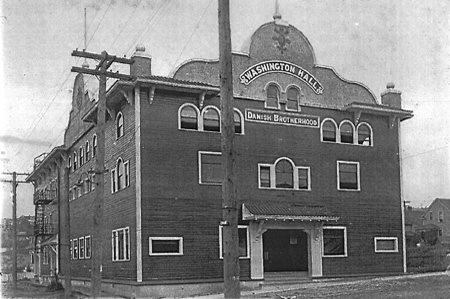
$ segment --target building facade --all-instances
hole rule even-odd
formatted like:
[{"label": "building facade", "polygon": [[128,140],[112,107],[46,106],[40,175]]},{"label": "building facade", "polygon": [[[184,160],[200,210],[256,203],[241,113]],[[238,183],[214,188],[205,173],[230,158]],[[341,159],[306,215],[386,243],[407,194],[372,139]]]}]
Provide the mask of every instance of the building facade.
[{"label": "building facade", "polygon": [[424,225],[435,225],[437,232],[437,240],[441,243],[447,246],[450,246],[450,199],[440,198],[436,198],[431,204],[428,208],[424,214],[423,219]]},{"label": "building facade", "polygon": [[[342,79],[331,67],[317,65],[312,45],[301,32],[276,15],[274,21],[262,25],[253,35],[244,53],[233,53],[235,152],[237,195],[239,210],[240,280],[245,284],[256,285],[264,280],[268,272],[301,272],[312,278],[363,274],[398,273],[405,271],[404,218],[401,195],[400,122],[411,117],[413,112],[401,109],[401,94],[390,83],[379,101],[363,84]],[[221,285],[223,274],[221,219],[222,215],[221,186],[222,177],[220,135],[219,61],[191,60],[181,65],[168,78],[151,74],[151,58],[138,47],[130,71],[135,80],[114,82],[107,94],[107,104],[104,211],[104,241],[102,271],[104,282],[124,292],[132,288],[137,295],[195,294]],[[52,165],[71,168],[69,180],[71,263],[72,276],[80,281],[89,280],[92,251],[92,233],[96,178],[92,174],[96,152],[96,103],[87,97],[83,75],[79,74],[75,81],[71,113],[63,145],[45,157],[29,177],[39,193],[50,179]]]}]

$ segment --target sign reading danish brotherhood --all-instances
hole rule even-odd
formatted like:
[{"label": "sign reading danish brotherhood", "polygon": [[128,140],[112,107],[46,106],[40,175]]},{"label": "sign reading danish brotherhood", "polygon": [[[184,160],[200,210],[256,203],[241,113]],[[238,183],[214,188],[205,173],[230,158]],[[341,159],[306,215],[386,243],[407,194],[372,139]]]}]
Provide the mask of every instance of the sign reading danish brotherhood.
[{"label": "sign reading danish brotherhood", "polygon": [[252,109],[245,109],[245,120],[248,121],[265,123],[298,126],[319,128],[319,116],[313,116],[305,115],[290,113],[275,111],[268,111]]},{"label": "sign reading danish brotherhood", "polygon": [[306,70],[295,64],[289,62],[274,60],[272,61],[264,61],[252,66],[246,70],[240,75],[240,79],[241,83],[247,85],[257,78],[265,74],[277,72],[289,74],[294,76],[300,79],[306,83],[316,94],[323,94],[323,87],[319,81],[311,74]]}]

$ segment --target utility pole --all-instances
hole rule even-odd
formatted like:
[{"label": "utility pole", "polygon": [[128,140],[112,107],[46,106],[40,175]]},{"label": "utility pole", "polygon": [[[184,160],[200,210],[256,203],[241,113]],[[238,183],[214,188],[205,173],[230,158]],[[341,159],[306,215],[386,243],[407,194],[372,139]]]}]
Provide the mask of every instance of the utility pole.
[{"label": "utility pole", "polygon": [[93,59],[100,60],[99,64],[93,69],[74,67],[71,70],[75,72],[99,76],[99,94],[97,116],[97,152],[94,171],[96,175],[96,198],[93,211],[92,246],[91,290],[93,298],[98,298],[101,293],[101,278],[102,256],[102,238],[104,237],[103,228],[103,213],[104,191],[104,177],[105,169],[104,165],[105,157],[105,133],[106,111],[106,81],[107,77],[126,80],[132,80],[132,76],[107,71],[110,66],[115,62],[126,64],[132,64],[134,60],[125,58],[120,58],[110,55],[105,51],[99,54],[76,50],[72,52],[72,56],[76,56]]},{"label": "utility pole", "polygon": [[19,183],[28,183],[24,181],[17,181],[17,175],[29,175],[29,173],[21,173],[14,172],[10,173],[2,173],[5,175],[11,175],[13,180],[1,180],[1,182],[5,182],[12,183],[12,201],[13,223],[13,289],[16,290],[17,288],[17,253],[18,249],[17,242],[17,187]]},{"label": "utility pole", "polygon": [[61,264],[59,268],[63,270],[64,280],[64,290],[65,298],[70,298],[72,293],[71,276],[71,268],[70,245],[70,220],[69,189],[69,175],[70,169],[66,165],[63,169],[63,178],[61,186],[61,190],[60,194],[61,198],[60,205],[62,228],[60,231],[60,241]]},{"label": "utility pole", "polygon": [[17,189],[16,176],[16,172],[12,172],[12,188],[13,196],[12,200],[13,208],[13,257],[13,287],[15,291],[17,288],[17,212],[17,200],[16,193]]},{"label": "utility pole", "polygon": [[223,261],[224,285],[224,294],[225,298],[240,298],[240,290],[238,236],[238,215],[235,180],[235,154],[233,145],[234,141],[233,79],[232,74],[231,40],[230,25],[229,0],[219,0],[218,7],[219,35],[220,86],[221,126],[222,129],[221,138],[222,163],[224,171],[224,178],[222,184],[222,195],[223,239],[224,257]]}]

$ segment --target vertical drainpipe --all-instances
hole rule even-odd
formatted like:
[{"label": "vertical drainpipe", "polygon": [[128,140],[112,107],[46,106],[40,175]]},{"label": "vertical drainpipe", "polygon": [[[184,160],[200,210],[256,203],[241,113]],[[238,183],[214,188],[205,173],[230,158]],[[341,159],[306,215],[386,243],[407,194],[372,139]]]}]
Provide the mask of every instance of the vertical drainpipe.
[{"label": "vertical drainpipe", "polygon": [[135,93],[134,97],[135,111],[135,134],[136,156],[136,181],[135,185],[136,191],[136,266],[137,282],[142,282],[142,235],[141,231],[142,227],[141,219],[142,215],[141,206],[141,193],[142,195],[141,186],[141,108],[140,91],[140,87],[136,86],[134,91]]},{"label": "vertical drainpipe", "polygon": [[60,190],[61,186],[60,181],[60,166],[61,165],[57,164],[57,191],[58,209],[58,227],[57,254],[56,268],[56,272],[59,276],[60,269],[60,265],[61,259],[60,254],[61,248],[60,243],[61,245],[61,236],[60,231],[61,233],[61,228],[60,203]]},{"label": "vertical drainpipe", "polygon": [[400,123],[401,125],[400,119],[397,119],[398,141],[398,152],[399,162],[400,184],[400,191],[401,207],[402,229],[402,239],[403,261],[403,272],[405,273],[407,272],[406,259],[406,245],[405,224],[405,213],[404,209],[405,207],[404,203],[403,182],[402,162],[401,141],[401,134]]}]

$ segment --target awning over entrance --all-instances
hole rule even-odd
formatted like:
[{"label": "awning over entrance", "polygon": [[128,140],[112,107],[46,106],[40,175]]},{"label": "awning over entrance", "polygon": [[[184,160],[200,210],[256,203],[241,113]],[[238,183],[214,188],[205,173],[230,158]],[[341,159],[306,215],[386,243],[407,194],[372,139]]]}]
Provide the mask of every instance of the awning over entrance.
[{"label": "awning over entrance", "polygon": [[296,205],[292,204],[244,204],[242,206],[242,214],[243,220],[288,220],[295,221],[293,220],[302,221],[337,221],[340,217],[331,214],[325,207],[321,206]]}]

